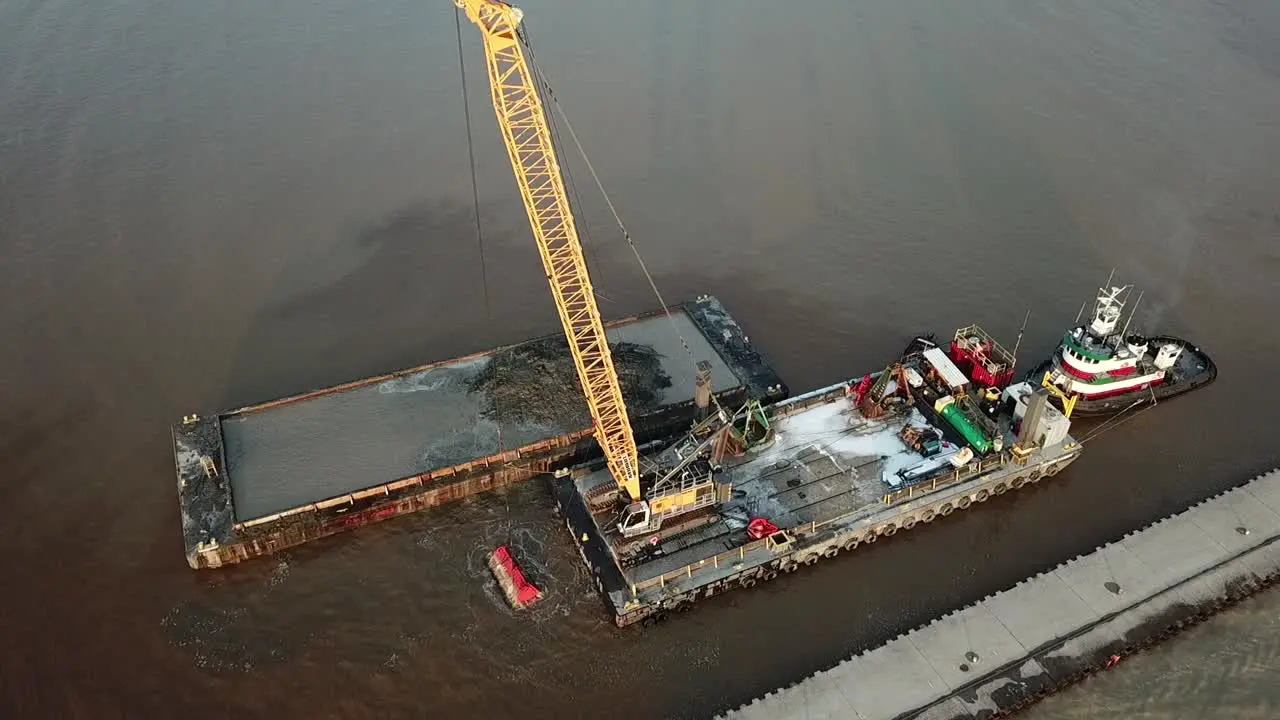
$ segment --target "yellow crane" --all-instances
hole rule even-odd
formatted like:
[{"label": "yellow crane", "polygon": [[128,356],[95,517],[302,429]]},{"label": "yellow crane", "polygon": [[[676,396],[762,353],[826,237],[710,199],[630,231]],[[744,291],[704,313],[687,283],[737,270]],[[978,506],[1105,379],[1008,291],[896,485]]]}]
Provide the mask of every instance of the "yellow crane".
[{"label": "yellow crane", "polygon": [[593,420],[596,438],[605,455],[609,471],[630,500],[619,526],[625,536],[655,531],[665,517],[708,506],[717,500],[710,472],[691,472],[687,461],[657,480],[647,498],[642,495],[638,452],[604,328],[578,236],[544,108],[518,31],[523,11],[500,0],[454,0],[482,33],[493,105],[576,368]]}]

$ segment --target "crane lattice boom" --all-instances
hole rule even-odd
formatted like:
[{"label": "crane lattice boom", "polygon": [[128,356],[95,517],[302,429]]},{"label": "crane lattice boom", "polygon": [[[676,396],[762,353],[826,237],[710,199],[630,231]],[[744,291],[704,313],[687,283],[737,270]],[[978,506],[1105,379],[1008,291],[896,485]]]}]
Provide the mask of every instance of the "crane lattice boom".
[{"label": "crane lattice boom", "polygon": [[611,474],[635,502],[641,499],[637,451],[620,386],[573,219],[544,109],[517,31],[523,12],[497,0],[454,0],[482,31],[493,103],[556,304],[594,422],[596,439],[603,449]]}]

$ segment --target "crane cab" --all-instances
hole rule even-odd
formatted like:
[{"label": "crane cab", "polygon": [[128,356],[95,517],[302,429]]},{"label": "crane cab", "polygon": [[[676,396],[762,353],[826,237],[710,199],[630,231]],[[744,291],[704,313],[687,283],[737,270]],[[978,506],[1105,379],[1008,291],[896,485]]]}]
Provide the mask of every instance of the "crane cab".
[{"label": "crane cab", "polygon": [[648,502],[643,500],[628,504],[624,510],[618,527],[621,534],[625,537],[631,537],[649,532],[655,528],[651,528],[652,516]]},{"label": "crane cab", "polygon": [[698,458],[678,471],[659,480],[648,494],[647,499],[630,503],[624,509],[618,525],[619,532],[626,538],[659,530],[667,518],[687,513],[714,505],[723,493],[719,491],[715,476],[718,468],[705,458]]}]

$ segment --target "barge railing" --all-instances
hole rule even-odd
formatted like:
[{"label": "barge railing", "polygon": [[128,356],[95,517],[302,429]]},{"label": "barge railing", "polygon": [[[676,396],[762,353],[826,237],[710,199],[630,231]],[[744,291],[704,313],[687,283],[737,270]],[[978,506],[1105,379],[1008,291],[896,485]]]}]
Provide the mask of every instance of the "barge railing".
[{"label": "barge railing", "polygon": [[882,500],[885,505],[892,505],[902,500],[931,493],[943,486],[959,482],[986,471],[998,469],[1007,464],[1010,459],[1008,453],[1002,452],[1000,455],[981,459],[977,462],[957,468],[947,475],[933,478],[929,483],[921,483],[885,494]]},{"label": "barge railing", "polygon": [[[642,581],[630,583],[632,597],[636,598],[640,592],[656,586],[665,588],[667,584],[690,578],[696,573],[709,568],[715,570],[726,564],[744,561],[747,554],[764,548],[773,549],[778,543],[772,535],[745,544],[733,549]],[[943,478],[936,478],[928,485],[922,484],[887,494],[883,498],[884,504],[891,505],[904,499],[923,496],[944,486],[954,484],[1002,467],[1011,460],[1007,452],[997,456],[984,459],[957,469]],[[786,533],[789,541],[790,533],[796,533],[801,536],[811,536],[827,526],[844,523],[858,515],[865,515],[864,521],[875,515],[866,506],[822,521],[814,520],[799,526],[785,529],[779,534]],[[805,398],[800,401],[814,399],[818,398]]]},{"label": "barge railing", "polygon": [[[789,543],[794,538],[812,536],[821,529],[835,524],[848,524],[851,519],[861,516],[861,521],[866,523],[880,511],[864,506],[822,521],[813,520],[805,524],[782,530],[777,534],[785,539],[779,542],[774,535],[749,542],[733,549],[638,582],[629,582],[632,599],[638,598],[639,593],[654,587],[664,588],[669,584],[693,578],[694,574],[708,570],[717,570],[726,564],[743,563],[747,555],[759,550]],[[882,498],[883,505],[892,506],[902,501],[925,496],[947,486],[951,486],[1001,468],[1015,458],[1006,450],[994,455],[978,459],[930,481],[887,493]],[[774,421],[826,402],[837,396],[849,394],[856,381],[847,381],[791,398],[771,406],[770,419]]]}]

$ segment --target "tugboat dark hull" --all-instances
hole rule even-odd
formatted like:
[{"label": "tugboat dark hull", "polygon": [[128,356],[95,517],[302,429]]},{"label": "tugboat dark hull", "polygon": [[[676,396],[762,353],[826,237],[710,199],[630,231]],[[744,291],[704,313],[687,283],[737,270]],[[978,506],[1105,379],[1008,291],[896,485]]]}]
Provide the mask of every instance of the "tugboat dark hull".
[{"label": "tugboat dark hull", "polygon": [[[1128,410],[1163,401],[1206,386],[1216,379],[1218,371],[1215,363],[1204,351],[1183,339],[1173,336],[1163,335],[1148,338],[1154,346],[1171,342],[1178,343],[1183,347],[1183,351],[1174,366],[1169,370],[1161,383],[1132,391],[1095,399],[1080,397],[1076,402],[1072,417],[1098,417],[1112,415]],[[1045,361],[1028,373],[1025,379],[1037,385],[1053,365],[1053,358]],[[1061,408],[1060,402],[1055,396],[1054,403]]]}]

